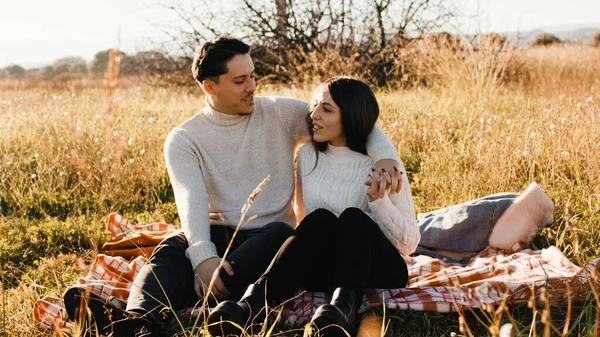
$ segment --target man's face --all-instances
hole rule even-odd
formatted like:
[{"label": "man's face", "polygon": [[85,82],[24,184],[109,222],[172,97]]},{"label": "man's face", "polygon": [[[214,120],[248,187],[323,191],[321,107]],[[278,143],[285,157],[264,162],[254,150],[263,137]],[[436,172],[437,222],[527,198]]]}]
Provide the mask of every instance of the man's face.
[{"label": "man's face", "polygon": [[254,93],[256,89],[254,66],[251,58],[249,54],[241,54],[235,56],[226,64],[228,72],[219,76],[219,84],[212,81],[213,91],[210,95],[210,103],[215,110],[222,113],[231,114],[241,114],[239,115],[251,114],[254,110]]}]

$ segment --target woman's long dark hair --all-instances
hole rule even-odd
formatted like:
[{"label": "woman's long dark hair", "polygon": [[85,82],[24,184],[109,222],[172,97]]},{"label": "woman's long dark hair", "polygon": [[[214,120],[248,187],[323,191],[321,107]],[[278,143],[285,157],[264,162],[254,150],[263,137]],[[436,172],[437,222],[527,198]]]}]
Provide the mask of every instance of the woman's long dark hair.
[{"label": "woman's long dark hair", "polygon": [[[362,81],[348,76],[337,76],[327,80],[318,87],[315,91],[327,89],[330,95],[333,100],[341,110],[341,115],[342,129],[346,139],[346,143],[349,149],[363,154],[367,154],[366,146],[368,137],[372,130],[379,115],[379,106],[375,96],[369,85]],[[307,123],[312,143],[316,152],[315,168],[318,161],[318,153],[327,149],[328,142],[315,142],[311,116],[312,108],[307,116]]]}]

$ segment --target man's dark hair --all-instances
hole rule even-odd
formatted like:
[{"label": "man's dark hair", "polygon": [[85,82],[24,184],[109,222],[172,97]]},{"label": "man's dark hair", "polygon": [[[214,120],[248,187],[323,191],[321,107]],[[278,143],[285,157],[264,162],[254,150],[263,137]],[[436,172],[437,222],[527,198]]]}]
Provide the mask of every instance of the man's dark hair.
[{"label": "man's dark hair", "polygon": [[219,76],[228,72],[226,64],[230,60],[237,55],[249,54],[250,46],[237,39],[225,36],[220,36],[206,42],[200,47],[192,65],[192,71],[194,79],[200,83],[209,78],[218,83]]},{"label": "man's dark hair", "polygon": [[[321,84],[316,90],[320,90],[327,89],[331,97],[341,111],[341,121],[344,134],[346,138],[346,143],[349,149],[363,154],[367,154],[366,146],[368,137],[373,129],[380,112],[378,103],[374,94],[369,85],[362,81],[348,76],[338,76],[330,79]],[[318,142],[314,141],[312,120],[310,116],[312,110],[308,115],[307,120],[309,132],[311,136],[313,145],[317,151],[317,162],[318,160],[318,151],[324,151],[327,147],[327,142]]]}]

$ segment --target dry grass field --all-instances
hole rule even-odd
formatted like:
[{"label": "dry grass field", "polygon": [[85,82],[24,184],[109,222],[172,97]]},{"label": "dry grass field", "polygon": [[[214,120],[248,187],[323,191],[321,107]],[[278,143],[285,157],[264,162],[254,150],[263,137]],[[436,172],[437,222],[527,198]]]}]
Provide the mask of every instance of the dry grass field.
[{"label": "dry grass field", "polygon": [[[540,249],[554,244],[579,266],[600,255],[600,49],[587,46],[559,46],[555,47],[498,52],[479,50],[457,56],[440,51],[430,55],[422,71],[432,72],[431,86],[406,89],[381,88],[376,91],[383,112],[379,122],[395,144],[408,172],[417,212],[423,212],[501,191],[521,191],[533,180],[542,185],[556,206],[554,224],[540,232],[531,244]],[[162,154],[163,141],[169,130],[194,114],[205,104],[199,88],[167,88],[137,84],[133,82],[109,95],[101,86],[89,85],[23,87],[3,82],[0,91],[0,336],[48,336],[34,321],[32,309],[36,299],[47,294],[59,295],[86,270],[87,265],[106,238],[103,227],[109,212],[118,212],[137,224],[155,221],[178,223],[175,205]],[[567,335],[598,336],[599,303],[592,295],[590,302],[574,307],[568,316],[566,308],[513,308],[496,314],[505,322],[512,322],[521,336],[528,336],[533,324],[539,336],[565,331]],[[385,317],[391,321],[387,335],[435,336],[470,335],[460,325],[468,324],[474,335],[497,335],[488,313],[461,315],[387,311]],[[261,95],[283,95],[306,99],[310,98],[310,85],[302,89],[263,84],[258,88]],[[544,329],[553,324],[557,330]]]}]

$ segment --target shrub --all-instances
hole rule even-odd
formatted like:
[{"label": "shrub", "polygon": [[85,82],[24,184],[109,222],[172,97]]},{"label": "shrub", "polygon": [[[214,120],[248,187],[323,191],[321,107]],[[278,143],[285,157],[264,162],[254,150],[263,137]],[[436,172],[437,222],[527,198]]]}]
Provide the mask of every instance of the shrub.
[{"label": "shrub", "polygon": [[592,45],[596,47],[600,47],[600,30],[598,31],[596,31],[592,37],[591,42]]},{"label": "shrub", "polygon": [[78,73],[87,74],[87,66],[86,62],[83,58],[79,57],[64,57],[56,60],[52,65],[53,69],[53,75],[55,76],[62,73]]},{"label": "shrub", "polygon": [[537,35],[532,43],[533,46],[548,46],[556,44],[561,44],[563,43],[559,38],[554,35],[546,33],[542,33],[542,34]]},{"label": "shrub", "polygon": [[25,69],[22,67],[18,65],[13,64],[6,67],[4,71],[9,77],[21,77],[25,75]]},{"label": "shrub", "polygon": [[100,51],[95,54],[94,58],[91,62],[89,66],[89,69],[92,74],[97,75],[102,75],[106,72],[109,58],[109,51],[111,50],[103,50],[105,51]]},{"label": "shrub", "polygon": [[479,45],[482,46],[492,46],[501,47],[508,43],[508,42],[507,38],[503,35],[496,33],[490,33],[488,34],[482,35],[479,40]]},{"label": "shrub", "polygon": [[137,54],[124,57],[121,63],[120,74],[124,76],[141,76],[150,83],[160,82],[178,85],[188,85],[195,86],[196,84],[191,75],[191,66],[193,59],[189,57],[175,57],[167,55],[157,51],[146,51],[144,52],[138,52]]},{"label": "shrub", "polygon": [[440,48],[450,48],[456,51],[459,47],[461,42],[461,38],[459,36],[455,35],[445,32],[436,33],[432,34],[427,37],[434,45],[435,47]]}]

